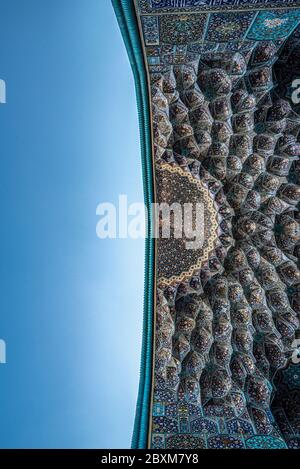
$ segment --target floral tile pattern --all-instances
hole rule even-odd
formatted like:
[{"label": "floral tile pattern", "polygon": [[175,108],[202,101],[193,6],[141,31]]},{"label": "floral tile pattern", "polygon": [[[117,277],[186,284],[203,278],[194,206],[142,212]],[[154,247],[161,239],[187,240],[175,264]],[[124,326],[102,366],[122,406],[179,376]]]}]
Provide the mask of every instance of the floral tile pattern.
[{"label": "floral tile pattern", "polygon": [[297,25],[300,19],[300,10],[296,10],[292,11],[284,10],[286,11],[276,11],[278,12],[267,11],[259,12],[259,13],[247,36],[249,39],[264,40],[272,40],[277,39],[286,38]]},{"label": "floral tile pattern", "polygon": [[210,15],[210,18],[207,32],[206,39],[210,41],[223,42],[227,42],[231,40],[236,40],[243,39],[255,16],[257,12],[246,12],[242,13],[241,12],[237,13],[215,13]]}]

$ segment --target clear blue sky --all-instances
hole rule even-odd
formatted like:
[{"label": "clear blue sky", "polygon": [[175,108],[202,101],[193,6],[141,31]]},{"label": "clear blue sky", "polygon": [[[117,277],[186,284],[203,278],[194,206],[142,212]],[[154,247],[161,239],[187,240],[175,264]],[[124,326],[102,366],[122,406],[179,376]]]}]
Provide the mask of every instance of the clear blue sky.
[{"label": "clear blue sky", "polygon": [[50,447],[101,448],[129,447],[131,437],[138,383],[142,318],[144,240],[99,240],[96,236],[96,208],[99,202],[116,202],[119,193],[128,194],[129,202],[143,201],[137,115],[132,74],[110,0],[0,0],[0,77],[7,83],[7,104],[0,106],[1,157],[0,162],[1,220],[0,267],[1,302],[0,337],[7,343],[7,364],[0,367],[0,446],[16,448]]}]

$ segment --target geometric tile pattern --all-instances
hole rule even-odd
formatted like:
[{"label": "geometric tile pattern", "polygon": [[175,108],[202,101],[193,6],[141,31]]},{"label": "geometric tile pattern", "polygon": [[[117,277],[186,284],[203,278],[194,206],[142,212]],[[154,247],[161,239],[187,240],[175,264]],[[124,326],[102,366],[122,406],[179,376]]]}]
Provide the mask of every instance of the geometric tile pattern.
[{"label": "geometric tile pattern", "polygon": [[212,10],[226,10],[237,9],[241,10],[254,9],[260,9],[276,7],[281,5],[288,6],[299,5],[299,0],[218,0],[139,0],[139,8],[141,13],[160,12],[176,12],[178,11],[183,12]]}]

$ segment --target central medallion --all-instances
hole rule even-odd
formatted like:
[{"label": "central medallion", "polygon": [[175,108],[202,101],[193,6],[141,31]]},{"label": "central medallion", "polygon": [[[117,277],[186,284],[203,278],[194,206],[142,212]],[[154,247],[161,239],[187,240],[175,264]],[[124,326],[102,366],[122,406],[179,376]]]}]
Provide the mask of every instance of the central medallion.
[{"label": "central medallion", "polygon": [[[159,234],[157,244],[158,254],[157,258],[158,280],[161,285],[168,286],[175,282],[180,282],[193,275],[195,271],[200,270],[203,264],[208,260],[218,238],[218,215],[212,195],[204,183],[199,179],[194,177],[190,172],[180,167],[162,163],[158,165],[156,174],[159,216]],[[165,235],[169,232],[164,228],[170,223],[169,237]]]}]

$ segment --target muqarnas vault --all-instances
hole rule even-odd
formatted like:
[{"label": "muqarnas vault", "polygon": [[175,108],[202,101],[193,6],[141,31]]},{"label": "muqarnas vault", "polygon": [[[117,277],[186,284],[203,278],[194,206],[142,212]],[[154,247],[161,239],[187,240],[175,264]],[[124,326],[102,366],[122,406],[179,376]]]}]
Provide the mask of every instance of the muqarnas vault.
[{"label": "muqarnas vault", "polygon": [[149,222],[146,244],[144,324],[140,383],[132,447],[194,449],[217,448],[300,448],[300,361],[297,351],[299,344],[300,281],[299,264],[300,243],[299,210],[300,101],[297,89],[300,77],[300,0],[113,0],[114,6],[134,73],[139,114],[145,199],[150,211],[150,202],[203,201],[205,238],[199,248],[188,252],[182,240],[153,239]]}]

